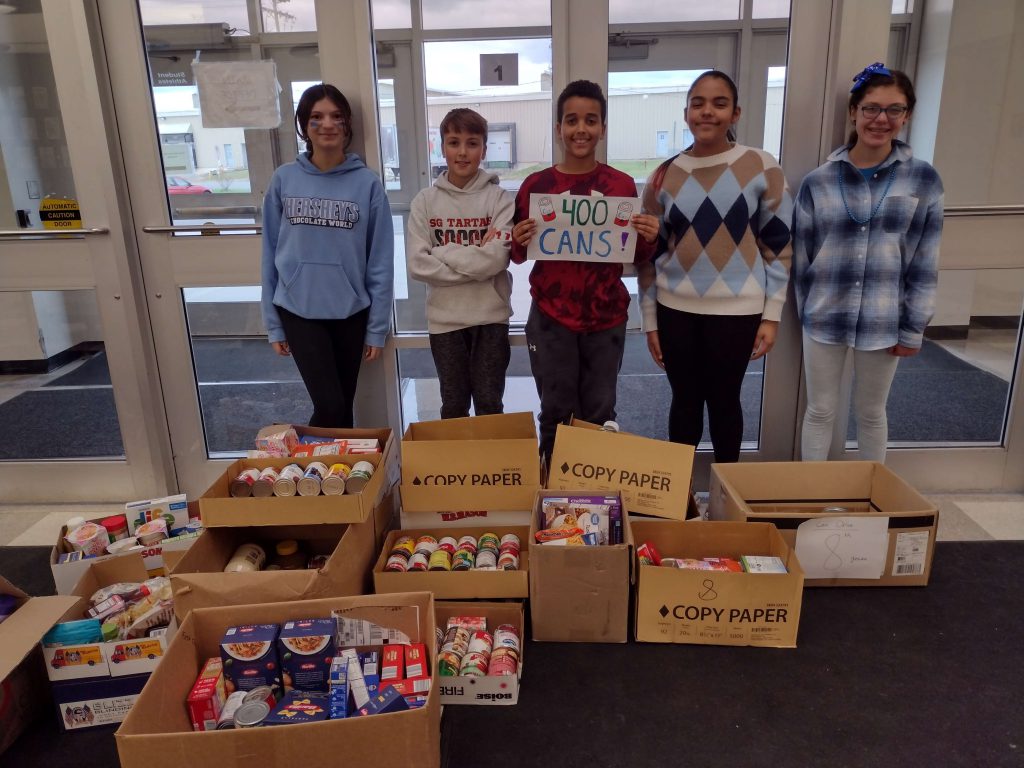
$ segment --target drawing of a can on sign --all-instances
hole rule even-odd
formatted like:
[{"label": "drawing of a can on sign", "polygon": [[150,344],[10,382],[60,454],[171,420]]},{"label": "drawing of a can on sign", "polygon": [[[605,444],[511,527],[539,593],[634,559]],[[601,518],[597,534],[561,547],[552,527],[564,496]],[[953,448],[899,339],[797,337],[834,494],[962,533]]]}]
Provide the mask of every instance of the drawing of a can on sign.
[{"label": "drawing of a can on sign", "polygon": [[545,222],[550,222],[554,220],[556,216],[556,213],[552,202],[550,198],[545,196],[539,199],[538,204],[542,217]]},{"label": "drawing of a can on sign", "polygon": [[633,208],[632,204],[628,202],[621,202],[617,207],[614,222],[615,226],[624,227],[629,223]]}]

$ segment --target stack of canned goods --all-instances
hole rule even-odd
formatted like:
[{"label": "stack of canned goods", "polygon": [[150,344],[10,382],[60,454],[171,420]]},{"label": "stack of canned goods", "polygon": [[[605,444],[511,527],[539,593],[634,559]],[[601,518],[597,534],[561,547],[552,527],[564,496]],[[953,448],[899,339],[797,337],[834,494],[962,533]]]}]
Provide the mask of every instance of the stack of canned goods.
[{"label": "stack of canned goods", "polygon": [[262,469],[250,468],[243,470],[230,484],[230,494],[234,497],[278,497],[336,495],[359,492],[374,473],[374,465],[363,460],[353,466],[343,463],[336,463],[329,466],[323,462],[313,461],[304,467],[296,462],[282,468],[268,467]]},{"label": "stack of canned goods", "polygon": [[481,617],[466,620],[467,616],[450,620],[438,657],[439,675],[480,677],[487,676],[510,676],[518,673],[520,654],[520,641],[518,632],[514,626],[509,624],[500,625],[492,635],[486,631],[486,620]]},{"label": "stack of canned goods", "polygon": [[506,534],[500,538],[494,533],[482,533],[479,540],[469,535],[463,536],[457,540],[451,536],[436,537],[431,535],[422,535],[415,539],[411,536],[403,535],[396,539],[389,554],[384,570],[396,572],[419,571],[519,570],[520,540],[516,534]]}]

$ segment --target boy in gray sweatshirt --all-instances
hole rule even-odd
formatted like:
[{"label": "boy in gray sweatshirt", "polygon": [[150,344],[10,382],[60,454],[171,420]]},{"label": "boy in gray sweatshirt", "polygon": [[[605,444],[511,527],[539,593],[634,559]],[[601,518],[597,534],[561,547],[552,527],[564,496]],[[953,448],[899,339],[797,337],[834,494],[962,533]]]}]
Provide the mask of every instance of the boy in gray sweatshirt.
[{"label": "boy in gray sweatshirt", "polygon": [[476,415],[502,413],[505,376],[510,358],[508,331],[512,312],[510,300],[512,277],[508,270],[511,225],[514,211],[514,198],[499,186],[497,176],[480,169],[487,145],[487,121],[472,109],[458,108],[448,113],[439,127],[448,168],[429,189],[422,190],[412,201],[408,230],[408,260],[410,276],[427,284],[426,316],[431,348],[440,383],[442,419],[468,416],[471,401]]}]

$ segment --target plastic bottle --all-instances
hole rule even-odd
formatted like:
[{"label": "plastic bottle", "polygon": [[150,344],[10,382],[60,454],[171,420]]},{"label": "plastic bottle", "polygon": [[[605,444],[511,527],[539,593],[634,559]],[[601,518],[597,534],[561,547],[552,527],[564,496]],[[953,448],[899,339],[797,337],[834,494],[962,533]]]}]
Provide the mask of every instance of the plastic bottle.
[{"label": "plastic bottle", "polygon": [[225,567],[224,572],[252,572],[261,570],[266,562],[266,551],[258,545],[253,543],[247,543],[239,546]]},{"label": "plastic bottle", "polygon": [[282,570],[295,570],[306,568],[307,559],[304,553],[299,549],[298,544],[295,540],[284,540],[276,543],[276,556],[271,564],[278,566]]}]

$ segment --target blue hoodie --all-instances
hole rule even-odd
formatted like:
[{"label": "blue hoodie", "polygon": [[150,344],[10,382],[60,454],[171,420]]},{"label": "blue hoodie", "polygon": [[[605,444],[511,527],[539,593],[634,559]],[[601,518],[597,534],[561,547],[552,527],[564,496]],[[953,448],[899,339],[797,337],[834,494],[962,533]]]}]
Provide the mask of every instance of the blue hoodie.
[{"label": "blue hoodie", "polygon": [[286,341],[275,304],[307,319],[344,319],[370,306],[365,344],[382,348],[390,328],[393,302],[393,224],[385,191],[378,177],[357,156],[350,153],[340,165],[324,172],[315,167],[306,154],[276,169],[264,199],[262,265],[262,315],[270,342]]}]

